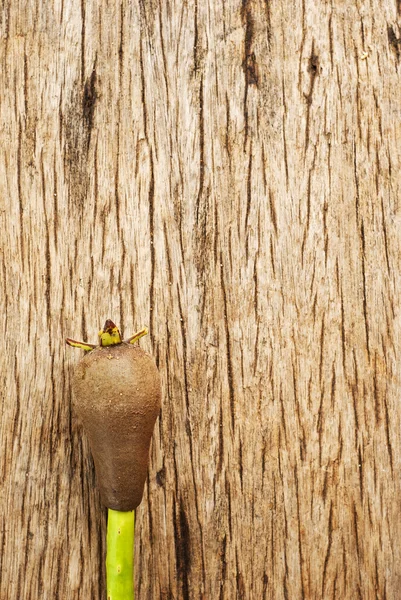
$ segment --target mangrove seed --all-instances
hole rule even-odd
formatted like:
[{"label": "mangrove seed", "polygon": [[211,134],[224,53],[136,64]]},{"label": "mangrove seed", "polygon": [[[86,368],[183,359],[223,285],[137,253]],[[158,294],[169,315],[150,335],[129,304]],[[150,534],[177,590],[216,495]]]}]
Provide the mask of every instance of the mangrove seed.
[{"label": "mangrove seed", "polygon": [[161,388],[159,374],[153,358],[139,347],[132,344],[148,330],[143,330],[125,342],[122,342],[117,328],[111,321],[107,321],[104,328],[99,334],[101,345],[96,347],[68,339],[70,345],[83,347],[87,352],[76,367],[73,378],[74,407],[82,422],[88,437],[94,461],[97,480],[102,502],[109,508],[120,511],[129,511],[135,509],[141,502],[148,470],[149,456],[149,449],[155,422],[159,413],[161,404]]}]

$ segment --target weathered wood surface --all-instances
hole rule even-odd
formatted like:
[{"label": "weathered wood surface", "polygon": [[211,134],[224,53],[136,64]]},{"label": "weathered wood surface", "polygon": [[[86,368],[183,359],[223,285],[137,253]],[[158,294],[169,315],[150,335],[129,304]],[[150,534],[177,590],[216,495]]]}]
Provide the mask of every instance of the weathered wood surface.
[{"label": "weathered wood surface", "polygon": [[394,600],[400,597],[401,576],[400,395],[401,373],[400,271],[401,267],[401,24],[398,1],[261,1],[189,2],[64,0],[19,2],[4,0],[1,7],[0,76],[1,155],[0,164],[2,376],[0,491],[0,600],[104,599],[105,512],[100,505],[86,438],[71,409],[70,373],[80,354],[63,346],[66,335],[93,341],[106,317],[117,321],[126,335],[147,323],[152,335],[140,343],[156,355],[164,386],[163,411],[153,439],[148,487],[137,518],[136,581],[138,599]]}]

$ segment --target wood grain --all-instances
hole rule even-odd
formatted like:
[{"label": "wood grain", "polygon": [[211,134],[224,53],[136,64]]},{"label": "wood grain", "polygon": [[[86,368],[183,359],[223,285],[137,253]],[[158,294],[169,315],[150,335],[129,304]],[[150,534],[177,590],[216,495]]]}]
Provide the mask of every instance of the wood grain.
[{"label": "wood grain", "polygon": [[147,490],[137,515],[136,586],[138,599],[397,600],[401,583],[400,395],[401,373],[400,248],[401,234],[401,18],[399,2],[379,1],[252,0],[215,2],[69,0],[3,2],[0,11],[0,114],[1,122],[0,197],[1,322],[3,331],[0,476],[0,600],[104,599],[105,511],[100,504],[87,440],[71,408],[71,373],[80,353],[64,346],[66,336],[93,342],[106,317],[118,322],[125,337],[147,324],[152,334],[140,344],[154,353],[163,378],[163,407],[153,440]]}]

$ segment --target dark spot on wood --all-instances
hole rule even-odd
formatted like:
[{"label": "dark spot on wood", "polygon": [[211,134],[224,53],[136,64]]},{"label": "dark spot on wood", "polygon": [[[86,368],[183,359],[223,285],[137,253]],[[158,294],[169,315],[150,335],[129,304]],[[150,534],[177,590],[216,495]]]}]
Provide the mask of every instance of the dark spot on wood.
[{"label": "dark spot on wood", "polygon": [[86,197],[89,177],[87,164],[92,131],[94,127],[94,115],[96,103],[98,98],[96,69],[94,65],[91,75],[82,86],[80,78],[73,88],[68,104],[62,112],[62,121],[65,144],[64,149],[64,163],[67,175],[70,200],[77,206],[82,207]]},{"label": "dark spot on wood", "polygon": [[316,78],[319,74],[320,64],[319,58],[317,54],[315,54],[314,47],[314,40],[312,44],[311,54],[309,58],[308,65],[308,72],[310,75],[310,80],[309,89],[308,93],[304,93],[304,95],[307,105],[306,123],[305,132],[305,152],[308,147],[309,143],[310,129],[310,112],[312,100]]},{"label": "dark spot on wood", "polygon": [[318,74],[319,66],[319,57],[312,51],[312,53],[309,59],[308,67],[308,71],[312,76],[316,76]]},{"label": "dark spot on wood", "polygon": [[269,581],[269,578],[266,572],[264,572],[263,579],[263,598],[265,598],[267,597],[267,593]]},{"label": "dark spot on wood", "polygon": [[258,73],[257,68],[258,70],[255,53],[251,52],[250,54],[246,56],[245,72],[247,77],[247,81],[248,85],[258,85]]},{"label": "dark spot on wood", "polygon": [[165,483],[165,475],[166,471],[164,466],[157,472],[156,476],[156,480],[157,484],[161,487],[163,487]]},{"label": "dark spot on wood", "polygon": [[254,19],[249,0],[243,0],[241,10],[241,15],[244,28],[245,26],[244,57],[242,63],[242,68],[243,68],[246,80],[246,85],[258,85],[258,67],[255,53],[252,49],[254,41]]},{"label": "dark spot on wood", "polygon": [[84,87],[82,106],[84,122],[86,127],[89,131],[89,136],[93,127],[93,123],[94,113],[96,102],[98,97],[96,88],[96,84],[97,78],[96,71],[94,68],[91,75],[86,81]]},{"label": "dark spot on wood", "polygon": [[182,598],[185,600],[189,600],[189,580],[188,576],[191,568],[191,554],[190,531],[189,526],[182,499],[181,498],[179,505],[179,511],[178,516],[174,512],[174,532],[175,544],[176,562],[177,576],[181,583],[182,593]]},{"label": "dark spot on wood", "polygon": [[388,42],[392,50],[395,54],[398,60],[400,59],[401,51],[401,36],[397,37],[395,33],[393,28],[389,26],[387,29]]},{"label": "dark spot on wood", "polygon": [[243,491],[243,462],[242,443],[240,439],[239,441],[239,474],[241,487],[241,491]]},{"label": "dark spot on wood", "polygon": [[244,600],[245,598],[245,587],[244,578],[240,570],[238,562],[238,556],[236,559],[236,563],[237,571],[236,578],[237,598],[240,600]]}]

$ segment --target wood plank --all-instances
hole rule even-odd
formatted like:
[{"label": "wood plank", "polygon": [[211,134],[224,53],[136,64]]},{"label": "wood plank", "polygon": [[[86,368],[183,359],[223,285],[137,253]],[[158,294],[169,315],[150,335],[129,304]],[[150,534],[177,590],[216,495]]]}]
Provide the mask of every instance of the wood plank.
[{"label": "wood plank", "polygon": [[145,324],[151,331],[140,344],[155,355],[163,379],[163,407],[153,440],[148,485],[137,515],[136,587],[139,600],[174,599],[394,599],[399,596],[401,554],[400,437],[401,327],[400,312],[401,20],[397,1],[315,3],[310,0],[197,2],[58,0],[24,4],[4,0],[0,22],[0,112],[1,124],[0,203],[1,318],[5,348],[1,360],[3,378],[0,429],[0,599],[104,598],[105,510],[100,504],[87,440],[71,408],[70,376],[80,354],[64,345],[65,336],[94,342],[104,319],[113,318],[126,337]]}]

